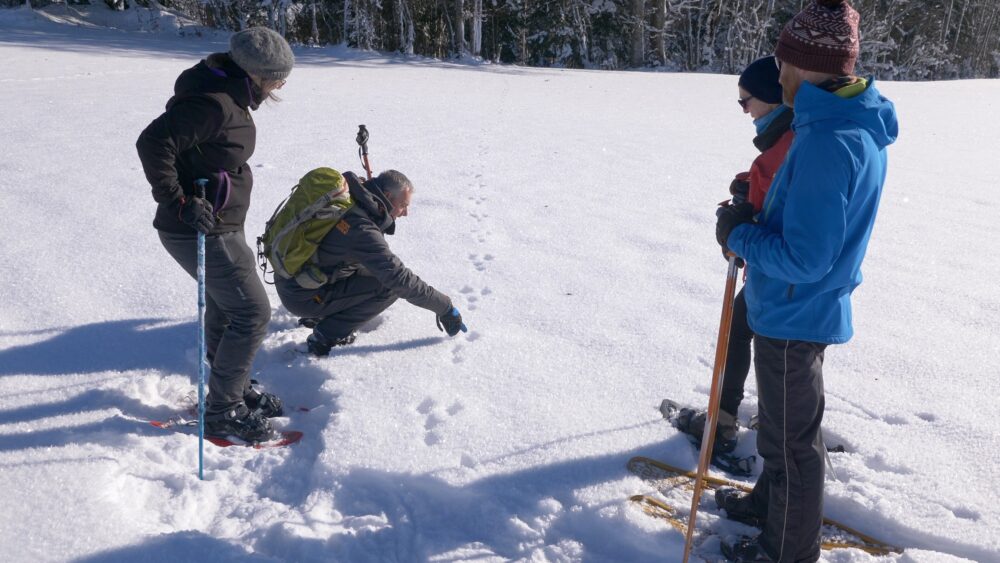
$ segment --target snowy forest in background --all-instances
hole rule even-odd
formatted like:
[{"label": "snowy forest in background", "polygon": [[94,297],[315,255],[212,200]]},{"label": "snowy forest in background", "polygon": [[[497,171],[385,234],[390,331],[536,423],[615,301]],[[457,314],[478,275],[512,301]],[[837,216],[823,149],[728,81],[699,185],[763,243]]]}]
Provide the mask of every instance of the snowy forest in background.
[{"label": "snowy forest in background", "polygon": [[[681,71],[737,73],[750,61],[771,51],[783,24],[799,10],[808,0],[159,0],[64,0],[71,4],[103,2],[115,10],[127,10],[135,6],[174,9],[209,27],[232,30],[263,24],[281,32],[293,43],[319,45],[344,43],[353,47],[438,57],[471,56],[497,62],[542,66],[608,69],[647,68]],[[924,80],[966,78],[992,78],[1000,75],[1000,0],[852,0],[861,15],[862,49],[858,72],[892,80]],[[11,7],[29,1],[34,8],[51,4],[51,0],[0,0]]]}]

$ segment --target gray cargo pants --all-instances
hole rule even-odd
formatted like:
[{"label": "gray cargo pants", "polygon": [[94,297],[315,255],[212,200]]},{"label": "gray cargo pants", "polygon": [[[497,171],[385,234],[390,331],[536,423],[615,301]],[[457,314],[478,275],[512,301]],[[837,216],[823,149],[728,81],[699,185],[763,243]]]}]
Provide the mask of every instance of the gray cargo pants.
[{"label": "gray cargo pants", "polygon": [[348,336],[366,322],[375,317],[394,303],[397,297],[373,276],[358,273],[315,289],[304,289],[293,280],[277,278],[275,284],[279,297],[286,308],[294,315],[321,319],[314,330],[329,341]]},{"label": "gray cargo pants", "polygon": [[[206,298],[206,312],[205,317],[207,353],[211,370],[206,411],[210,413],[225,412],[241,403],[250,386],[249,372],[255,355],[266,333],[271,313],[270,304],[263,285],[255,271],[256,266],[253,252],[246,243],[244,233],[240,231],[207,236],[205,256]],[[193,279],[197,276],[197,235],[181,235],[160,231],[159,236],[164,248]],[[192,292],[192,309],[196,302]]]}]

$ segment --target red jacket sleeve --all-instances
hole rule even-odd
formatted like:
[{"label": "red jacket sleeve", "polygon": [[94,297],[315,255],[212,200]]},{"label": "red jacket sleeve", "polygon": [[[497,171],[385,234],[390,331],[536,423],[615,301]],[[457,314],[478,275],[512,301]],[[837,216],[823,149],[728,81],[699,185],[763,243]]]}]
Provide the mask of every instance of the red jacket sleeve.
[{"label": "red jacket sleeve", "polygon": [[788,129],[775,144],[756,158],[752,164],[749,174],[750,189],[748,199],[753,204],[755,211],[760,211],[772,182],[786,155],[794,138],[794,133]]}]

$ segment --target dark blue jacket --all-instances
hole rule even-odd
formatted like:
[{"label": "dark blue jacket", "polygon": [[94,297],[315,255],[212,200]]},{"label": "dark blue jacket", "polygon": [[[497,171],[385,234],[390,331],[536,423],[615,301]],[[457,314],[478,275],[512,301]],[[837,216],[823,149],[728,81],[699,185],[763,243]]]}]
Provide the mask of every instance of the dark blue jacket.
[{"label": "dark blue jacket", "polygon": [[847,342],[853,334],[850,294],[863,281],[860,269],[875,220],[887,168],[886,147],[897,138],[898,126],[893,103],[881,96],[870,79],[866,89],[848,99],[804,82],[796,95],[793,127],[795,139],[782,166],[777,174],[755,224],[740,225],[732,231],[727,245],[750,265],[745,291],[749,323],[754,332],[767,337],[834,344]]}]

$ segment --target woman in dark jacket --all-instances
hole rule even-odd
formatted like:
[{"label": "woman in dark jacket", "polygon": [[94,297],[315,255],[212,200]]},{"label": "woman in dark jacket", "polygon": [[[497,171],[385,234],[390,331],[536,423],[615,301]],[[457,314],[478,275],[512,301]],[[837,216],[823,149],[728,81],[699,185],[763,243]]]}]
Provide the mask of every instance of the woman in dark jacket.
[{"label": "woman in dark jacket", "polygon": [[[266,333],[271,308],[263,285],[256,274],[254,254],[247,244],[243,230],[253,184],[252,172],[247,163],[255,149],[256,129],[250,112],[284,85],[295,59],[284,37],[266,28],[256,27],[232,35],[229,53],[215,53],[179,75],[165,112],[144,129],[137,142],[138,153],[158,207],[153,223],[166,250],[193,278],[197,272],[197,231],[206,233],[206,327],[207,357],[211,367],[204,428],[209,435],[233,435],[248,441],[263,441],[274,435],[268,418],[282,415],[281,402],[274,395],[253,389],[248,375],[254,357]],[[208,179],[203,193],[196,190],[196,180]]]},{"label": "woman in dark jacket", "polygon": [[[785,158],[794,137],[791,125],[794,114],[792,109],[782,104],[782,88],[778,81],[779,71],[773,55],[752,62],[741,74],[738,84],[739,103],[744,113],[752,117],[757,134],[752,141],[761,153],[752,163],[749,171],[738,173],[730,186],[733,202],[749,201],[753,206],[755,213],[760,211],[772,181]],[[745,382],[749,373],[753,334],[747,319],[747,305],[742,288],[734,300],[732,325],[730,333],[714,450],[715,454],[729,454],[737,447],[737,410],[743,398]],[[701,440],[706,417],[706,412],[683,407],[677,415],[676,424],[679,429]]]}]

